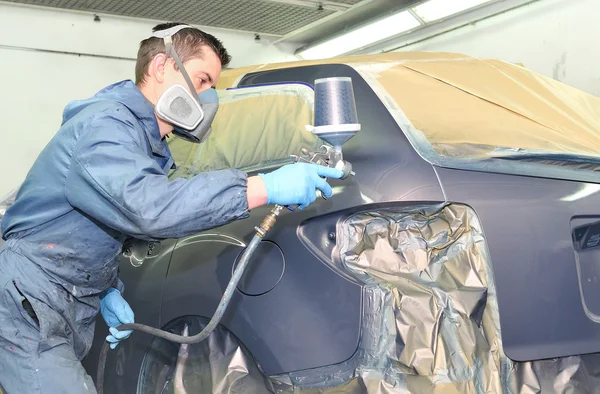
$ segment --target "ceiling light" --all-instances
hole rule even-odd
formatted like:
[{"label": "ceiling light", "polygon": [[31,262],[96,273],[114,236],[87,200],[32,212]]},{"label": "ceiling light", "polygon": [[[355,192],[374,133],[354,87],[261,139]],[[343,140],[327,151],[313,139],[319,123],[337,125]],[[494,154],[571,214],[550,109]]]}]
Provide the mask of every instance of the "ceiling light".
[{"label": "ceiling light", "polygon": [[489,0],[430,0],[422,4],[413,8],[413,10],[423,21],[428,22],[440,19],[482,4],[491,1]]},{"label": "ceiling light", "polygon": [[355,50],[412,29],[420,25],[420,22],[407,11],[404,11],[385,18],[381,19],[359,28],[305,50],[299,53],[302,58],[312,60],[333,57]]}]

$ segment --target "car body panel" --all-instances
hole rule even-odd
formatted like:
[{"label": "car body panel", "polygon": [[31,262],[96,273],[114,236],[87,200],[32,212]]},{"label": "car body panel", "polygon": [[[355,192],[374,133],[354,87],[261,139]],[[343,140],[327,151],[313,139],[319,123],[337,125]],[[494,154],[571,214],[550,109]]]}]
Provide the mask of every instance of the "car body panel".
[{"label": "car body panel", "polygon": [[[250,296],[237,291],[232,298],[228,309],[221,322],[248,347],[266,374],[271,375],[336,363],[351,357],[358,344],[361,310],[361,286],[346,281],[315,258],[297,239],[295,231],[299,221],[316,212],[312,211],[302,215],[291,213],[279,218],[276,229],[265,239],[278,245],[285,257],[285,272],[273,289],[262,295]],[[165,290],[162,317],[164,323],[184,315],[212,316],[232,274],[233,264],[244,248],[233,242],[210,241],[204,242],[197,240],[175,248]],[[250,218],[241,223],[219,229],[220,234],[247,240],[251,237],[255,223],[263,216],[261,210],[256,210]],[[232,235],[241,232],[241,236]]]},{"label": "car body panel", "polygon": [[[291,82],[312,85],[315,79],[339,76],[352,77],[361,131],[343,146],[344,158],[352,163],[356,175],[346,180],[329,180],[334,190],[334,198],[317,201],[304,211],[285,212],[265,239],[277,245],[283,256],[284,273],[271,291],[255,297],[236,292],[221,324],[248,347],[262,372],[269,375],[303,371],[341,363],[354,357],[362,333],[360,329],[364,310],[361,285],[345,274],[335,258],[335,213],[377,203],[459,202],[470,205],[480,218],[491,255],[499,301],[500,321],[505,353],[516,361],[600,351],[600,326],[589,318],[582,307],[572,239],[573,219],[581,215],[597,215],[598,191],[581,197],[581,191],[595,184],[549,177],[520,176],[518,160],[511,163],[512,174],[508,175],[492,161],[469,171],[468,161],[452,169],[452,160],[432,163],[423,155],[373,88],[354,68],[345,64],[315,64],[252,72],[242,76],[237,86],[242,87]],[[231,275],[233,265],[258,224],[269,211],[268,206],[252,210],[249,218],[187,238],[161,242],[161,253],[135,269],[127,258],[123,259],[121,277],[127,287],[126,297],[136,313],[136,321],[160,327],[182,316],[194,315],[210,318]],[[147,334],[136,333],[109,356],[106,379],[115,392],[135,392],[140,366],[151,339]],[[97,355],[106,330],[100,319],[94,346],[85,364],[89,371],[95,371]]]},{"label": "car body panel", "polygon": [[581,190],[592,187],[596,191],[595,185],[579,182],[442,169],[437,170],[449,200],[463,202],[473,207],[482,223],[491,256],[498,296],[504,351],[512,359],[522,361],[596,352],[600,351],[600,325],[587,317],[581,301],[572,237],[571,219],[586,215],[597,215],[600,211],[600,195],[597,191],[585,196],[577,197]]}]

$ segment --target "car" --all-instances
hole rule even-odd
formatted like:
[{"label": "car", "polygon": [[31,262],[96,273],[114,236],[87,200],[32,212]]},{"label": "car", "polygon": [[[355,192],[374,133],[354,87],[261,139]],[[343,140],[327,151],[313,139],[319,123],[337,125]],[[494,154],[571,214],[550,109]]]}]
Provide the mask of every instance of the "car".
[{"label": "car", "polygon": [[[219,326],[206,341],[184,346],[137,331],[108,354],[106,368],[102,374],[104,393],[318,393],[559,392],[593,392],[598,379],[593,372],[600,364],[600,308],[600,174],[600,99],[516,64],[494,59],[479,59],[461,54],[433,52],[399,52],[252,66],[224,71],[218,85],[220,104],[210,137],[199,145],[172,137],[168,142],[177,164],[169,178],[185,178],[226,168],[238,168],[252,175],[294,162],[294,155],[317,153],[330,145],[312,132],[316,81],[323,78],[350,78],[361,129],[342,146],[343,159],[352,164],[354,175],[342,180],[329,180],[335,193],[330,199],[319,198],[305,210],[284,210],[252,258]],[[182,239],[128,240],[121,256],[120,275],[136,321],[182,335],[194,335],[207,325],[256,227],[273,207],[265,206],[252,210],[247,218]],[[99,317],[93,346],[83,364],[95,379],[100,351],[108,330]]]}]

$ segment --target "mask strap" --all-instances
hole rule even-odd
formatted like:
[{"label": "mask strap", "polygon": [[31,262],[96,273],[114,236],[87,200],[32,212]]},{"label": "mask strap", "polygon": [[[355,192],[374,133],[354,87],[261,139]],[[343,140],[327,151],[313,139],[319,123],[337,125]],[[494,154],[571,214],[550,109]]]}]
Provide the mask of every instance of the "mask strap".
[{"label": "mask strap", "polygon": [[179,25],[172,28],[163,31],[155,32],[152,37],[164,38],[163,39],[165,45],[167,60],[170,55],[174,60],[187,83],[192,95],[199,104],[201,104],[193,84],[181,60],[177,54],[174,48],[172,41],[172,36],[180,30],[187,27],[191,28],[191,26],[183,25]]}]

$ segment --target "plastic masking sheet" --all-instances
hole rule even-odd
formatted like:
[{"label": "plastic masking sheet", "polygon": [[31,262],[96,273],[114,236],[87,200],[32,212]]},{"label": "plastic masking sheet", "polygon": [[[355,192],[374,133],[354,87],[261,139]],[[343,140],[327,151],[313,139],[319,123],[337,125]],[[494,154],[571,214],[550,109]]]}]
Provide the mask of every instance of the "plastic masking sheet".
[{"label": "plastic masking sheet", "polygon": [[545,152],[597,156],[600,149],[600,98],[584,92],[553,79],[534,72],[520,65],[493,59],[481,59],[454,53],[432,52],[392,52],[383,54],[341,57],[321,60],[267,64],[225,71],[218,85],[224,87],[235,86],[246,73],[293,67],[322,64],[346,64],[354,68],[372,85],[374,80],[394,103],[385,105],[400,109],[411,125],[411,130],[402,129],[407,133],[419,133],[438,155],[453,158],[484,158],[507,154],[506,150]]},{"label": "plastic masking sheet", "polygon": [[169,147],[178,168],[170,174],[170,178],[179,177],[189,177],[202,172],[231,168],[250,170],[259,165],[263,167],[273,163],[289,160],[291,154],[299,154],[302,148],[317,150],[325,143],[306,129],[306,125],[312,125],[314,93],[310,87],[300,84],[281,84],[279,85],[219,91],[219,108],[212,124],[212,132],[204,143],[196,144],[174,137],[168,140]]},{"label": "plastic masking sheet", "polygon": [[[564,393],[596,393],[600,384],[600,355],[591,355],[515,364],[503,354],[500,333],[498,307],[488,251],[479,221],[471,209],[463,205],[446,204],[384,209],[357,213],[340,224],[337,230],[344,270],[365,286],[362,337],[354,357],[344,363],[280,376],[265,377],[251,356],[232,334],[221,327],[206,341],[193,345],[179,345],[162,340],[148,373],[144,376],[142,393],[169,393],[186,394],[207,393],[230,394],[283,393],[322,394],[397,394]],[[190,316],[169,329],[174,332],[193,335],[201,330],[207,322]]]}]

